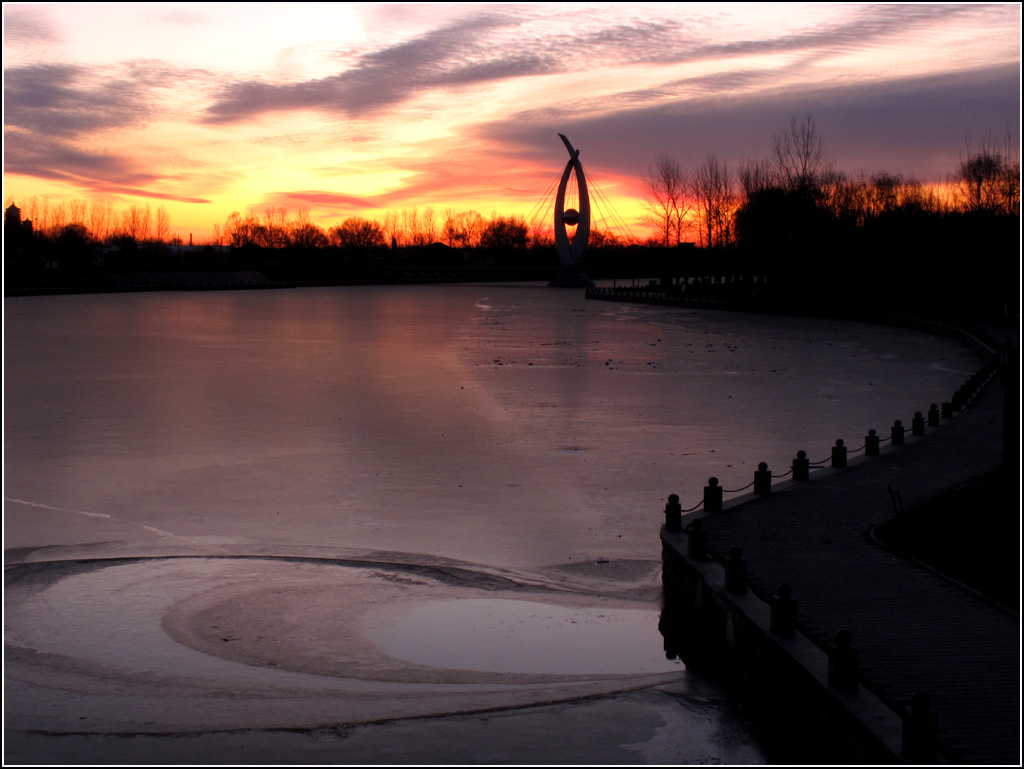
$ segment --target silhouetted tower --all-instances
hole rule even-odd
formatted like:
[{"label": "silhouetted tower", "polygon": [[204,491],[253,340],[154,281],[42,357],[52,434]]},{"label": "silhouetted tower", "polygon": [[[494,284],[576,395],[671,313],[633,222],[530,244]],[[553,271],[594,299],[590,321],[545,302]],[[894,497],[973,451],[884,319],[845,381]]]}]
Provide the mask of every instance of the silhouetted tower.
[{"label": "silhouetted tower", "polygon": [[[559,134],[570,155],[558,187],[554,210],[554,226],[556,250],[561,264],[566,269],[556,275],[548,285],[558,287],[592,287],[595,285],[580,269],[589,238],[590,228],[590,204],[585,175],[582,165],[579,160],[579,150],[575,149],[564,135]],[[577,184],[579,210],[565,208],[566,187],[574,173]],[[575,232],[570,240],[566,226],[576,226]]]},{"label": "silhouetted tower", "polygon": [[31,220],[22,220],[20,209],[12,203],[5,211],[4,220],[4,237],[6,246],[13,248],[19,247],[25,242],[27,234],[31,233]]},{"label": "silhouetted tower", "polygon": [[5,229],[9,231],[21,228],[21,213],[17,206],[12,203],[5,211],[4,223]]},{"label": "silhouetted tower", "polygon": [[[554,216],[554,225],[556,249],[562,265],[569,267],[579,266],[588,243],[590,230],[590,204],[584,171],[579,158],[580,150],[574,149],[565,135],[559,134],[569,153],[570,157],[563,172],[556,196]],[[570,177],[575,172],[579,199],[579,210],[564,210],[566,190]],[[576,225],[576,230],[570,241],[565,225]]]}]

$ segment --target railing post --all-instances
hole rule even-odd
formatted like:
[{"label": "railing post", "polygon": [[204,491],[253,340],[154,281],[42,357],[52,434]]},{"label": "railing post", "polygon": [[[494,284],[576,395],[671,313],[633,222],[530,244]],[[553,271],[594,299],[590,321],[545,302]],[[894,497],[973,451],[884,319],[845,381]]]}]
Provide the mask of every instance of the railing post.
[{"label": "railing post", "polygon": [[796,630],[797,604],[792,595],[792,587],[786,583],[781,583],[776,590],[771,599],[770,631],[778,635],[793,636]]},{"label": "railing post", "polygon": [[957,389],[952,396],[952,407],[953,411],[960,411],[965,403],[964,393],[962,389]]},{"label": "railing post", "polygon": [[708,532],[704,527],[703,520],[698,518],[690,522],[685,528],[688,538],[688,543],[687,554],[690,559],[702,561],[707,560]]},{"label": "railing post", "polygon": [[771,490],[771,474],[766,463],[762,462],[758,464],[758,468],[754,473],[754,493],[759,494],[770,494]]},{"label": "railing post", "polygon": [[943,419],[948,419],[952,418],[953,414],[953,408],[951,402],[946,401],[942,403],[941,410],[941,415]]},{"label": "railing post", "polygon": [[673,532],[678,532],[682,530],[681,515],[682,517],[682,510],[678,495],[674,494],[670,494],[665,507],[665,525],[666,531]]},{"label": "railing post", "polygon": [[896,420],[892,426],[891,437],[891,443],[895,446],[901,446],[905,444],[905,429],[900,420]]},{"label": "railing post", "polygon": [[880,451],[880,438],[874,429],[870,429],[865,439],[865,456],[878,456]]},{"label": "railing post", "polygon": [[832,448],[832,452],[831,463],[833,468],[845,468],[847,465],[847,449],[842,439],[837,439],[835,444]]},{"label": "railing post", "polygon": [[805,451],[799,450],[793,462],[792,471],[794,481],[804,482],[809,480],[810,463]]},{"label": "railing post", "polygon": [[746,560],[742,556],[742,549],[734,546],[729,550],[729,559],[725,566],[725,578],[724,587],[727,592],[742,594],[746,592],[747,564]]},{"label": "railing post", "polygon": [[940,413],[936,403],[932,403],[928,411],[928,425],[931,427],[938,427],[940,424]]},{"label": "railing post", "polygon": [[704,502],[703,507],[706,512],[722,512],[723,489],[718,484],[718,479],[715,477],[710,477],[708,483],[704,488]]},{"label": "railing post", "polygon": [[835,688],[847,691],[856,691],[858,687],[859,657],[859,650],[852,643],[852,634],[846,630],[839,630],[835,637],[835,643],[829,646],[828,655],[828,683]]},{"label": "railing post", "polygon": [[920,411],[914,413],[912,421],[912,434],[916,436],[923,436],[925,433],[925,421]]}]

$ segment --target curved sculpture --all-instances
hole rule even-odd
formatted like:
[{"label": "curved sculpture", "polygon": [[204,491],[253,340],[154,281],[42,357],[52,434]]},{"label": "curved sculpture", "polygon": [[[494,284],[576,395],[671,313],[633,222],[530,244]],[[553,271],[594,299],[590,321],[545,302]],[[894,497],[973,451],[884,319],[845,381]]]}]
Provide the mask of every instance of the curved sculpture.
[{"label": "curved sculpture", "polygon": [[[555,246],[562,265],[572,267],[580,264],[589,239],[590,225],[590,204],[583,167],[579,160],[579,150],[574,149],[565,135],[559,134],[569,153],[570,157],[561,178],[556,197],[554,215]],[[564,209],[566,187],[572,172],[575,172],[579,194],[579,211]],[[576,230],[570,241],[566,228],[567,224],[576,224]]]}]

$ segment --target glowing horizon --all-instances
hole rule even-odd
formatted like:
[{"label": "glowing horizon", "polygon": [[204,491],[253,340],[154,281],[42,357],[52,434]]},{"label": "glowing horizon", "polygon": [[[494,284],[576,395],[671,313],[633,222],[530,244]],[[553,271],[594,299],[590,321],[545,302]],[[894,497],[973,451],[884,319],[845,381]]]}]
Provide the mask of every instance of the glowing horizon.
[{"label": "glowing horizon", "polygon": [[173,235],[203,243],[232,212],[263,214],[268,207],[308,208],[313,221],[325,228],[352,215],[381,220],[386,212],[413,208],[527,216],[567,159],[557,133],[565,133],[580,150],[584,166],[622,218],[642,236],[640,176],[662,152],[693,169],[711,151],[729,165],[769,155],[772,133],[785,129],[791,116],[812,113],[837,168],[852,173],[885,171],[936,183],[954,169],[966,140],[1019,143],[1020,4],[963,5],[733,4],[464,4],[254,4],[240,14],[234,4],[6,4],[4,14],[4,204],[39,197],[55,202],[77,199],[131,205],[167,206]]}]

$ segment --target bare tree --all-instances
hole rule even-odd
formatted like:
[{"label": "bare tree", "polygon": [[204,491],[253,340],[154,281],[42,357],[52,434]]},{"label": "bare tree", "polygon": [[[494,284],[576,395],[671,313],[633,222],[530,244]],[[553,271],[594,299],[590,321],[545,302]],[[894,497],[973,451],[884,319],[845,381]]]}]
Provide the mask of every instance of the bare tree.
[{"label": "bare tree", "polygon": [[258,219],[251,213],[244,217],[236,211],[230,214],[226,220],[222,231],[224,236],[232,247],[239,248],[258,244],[262,227]]},{"label": "bare tree", "polygon": [[289,237],[291,245],[298,249],[306,250],[314,248],[320,248],[328,244],[327,234],[319,226],[312,222],[311,215],[308,208],[299,208],[296,212],[295,219],[289,229]]},{"label": "bare tree", "polygon": [[265,209],[263,222],[265,245],[269,248],[285,248],[289,243],[289,225],[287,219],[287,208],[270,206]]},{"label": "bare tree", "polygon": [[433,207],[427,207],[421,211],[416,207],[405,209],[401,212],[401,220],[402,230],[408,243],[414,246],[423,246],[435,241],[437,232]]},{"label": "bare tree", "polygon": [[873,215],[878,216],[895,211],[900,206],[900,193],[903,182],[902,176],[882,172],[872,176],[869,188],[869,204]]},{"label": "bare tree", "polygon": [[826,191],[823,203],[825,208],[836,221],[852,222],[857,226],[862,226],[866,221],[869,215],[869,209],[872,192],[870,184],[861,173],[855,178],[850,178],[843,174],[836,174],[833,182]]},{"label": "bare tree", "polygon": [[34,212],[34,208],[37,204],[37,196],[31,196],[29,199],[23,200],[20,208],[21,218],[23,223],[27,220],[32,220],[34,225],[35,221],[33,217]]},{"label": "bare tree", "polygon": [[358,217],[350,217],[340,224],[336,225],[329,230],[328,234],[331,244],[344,249],[364,249],[379,248],[385,245],[385,233],[380,224],[375,221],[365,219]]},{"label": "bare tree", "polygon": [[749,202],[758,194],[768,189],[779,186],[778,178],[773,165],[770,161],[749,160],[740,164],[737,173],[737,179],[744,203]]},{"label": "bare tree", "polygon": [[454,212],[451,208],[446,208],[443,213],[442,236],[449,247],[453,248],[458,239],[459,231]]},{"label": "bare tree", "polygon": [[450,209],[446,209],[444,215],[444,221],[441,231],[441,236],[450,247],[457,248],[465,248],[477,246],[486,224],[482,216],[477,211],[468,211],[455,213]]},{"label": "bare tree", "polygon": [[677,161],[665,155],[660,155],[652,166],[641,175],[644,199],[643,205],[647,212],[644,218],[645,223],[657,229],[665,247],[680,243],[684,217],[687,212],[687,178]]},{"label": "bare tree", "polygon": [[144,207],[133,204],[122,215],[122,234],[138,243],[143,242],[149,238],[151,222],[151,209],[149,203]]},{"label": "bare tree", "polygon": [[156,217],[156,240],[162,243],[168,240],[170,228],[170,217],[165,205],[161,205],[157,208]]},{"label": "bare tree", "polygon": [[458,216],[460,231],[462,234],[461,245],[464,247],[474,247],[479,246],[480,242],[486,223],[484,219],[480,213],[471,209],[471,211],[461,212]]},{"label": "bare tree", "polygon": [[731,238],[730,222],[733,205],[733,195],[727,167],[713,153],[709,153],[693,177],[693,191],[700,234],[701,244],[706,247],[727,246]]},{"label": "bare tree", "polygon": [[1020,160],[1011,160],[1009,152],[1004,153],[992,145],[985,143],[976,151],[972,151],[970,142],[966,141],[966,159],[962,155],[953,179],[958,200],[962,209],[968,212],[977,212],[1020,215]]},{"label": "bare tree", "polygon": [[775,134],[773,138],[773,159],[778,179],[784,187],[791,191],[807,191],[817,189],[825,178],[831,173],[831,166],[827,158],[823,141],[816,128],[814,117],[809,112],[801,122],[794,116],[787,131]]},{"label": "bare tree", "polygon": [[382,223],[384,231],[392,246],[397,247],[402,229],[400,215],[394,211],[387,211]]},{"label": "bare tree", "polygon": [[487,249],[500,250],[525,249],[529,242],[529,228],[524,218],[520,216],[503,217],[495,215],[485,227],[481,237],[480,246]]},{"label": "bare tree", "polygon": [[113,208],[111,202],[91,201],[89,211],[89,228],[94,238],[103,243],[107,238],[114,219]]},{"label": "bare tree", "polygon": [[49,206],[49,215],[46,227],[46,233],[49,237],[56,238],[63,229],[69,223],[68,208],[64,200]]},{"label": "bare tree", "polygon": [[433,208],[428,206],[424,210],[420,219],[421,235],[421,245],[425,245],[433,243],[437,240],[437,232],[434,212]]},{"label": "bare tree", "polygon": [[225,221],[223,229],[223,237],[228,241],[229,245],[236,248],[243,245],[241,236],[242,226],[242,218],[240,212],[234,211],[229,215]]},{"label": "bare tree", "polygon": [[69,201],[67,210],[68,214],[68,223],[76,225],[85,225],[88,208],[88,201],[81,199],[74,199]]},{"label": "bare tree", "polygon": [[[553,248],[555,244],[554,232],[552,226],[543,220],[537,220],[530,227],[529,239],[531,248]],[[597,242],[597,230],[592,227],[588,239],[588,248],[594,248]]]},{"label": "bare tree", "polygon": [[419,213],[417,207],[410,209],[403,209],[401,213],[401,228],[407,243],[414,246],[421,245],[420,240],[420,228]]},{"label": "bare tree", "polygon": [[612,232],[611,230],[605,229],[600,230],[592,227],[589,239],[588,246],[592,248],[604,248],[615,247],[624,245],[623,240]]}]

